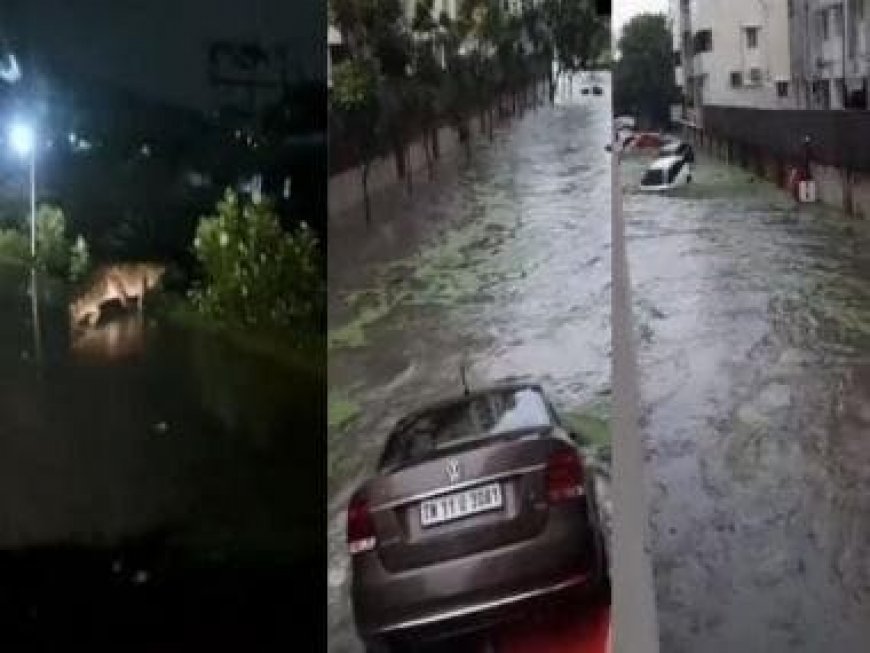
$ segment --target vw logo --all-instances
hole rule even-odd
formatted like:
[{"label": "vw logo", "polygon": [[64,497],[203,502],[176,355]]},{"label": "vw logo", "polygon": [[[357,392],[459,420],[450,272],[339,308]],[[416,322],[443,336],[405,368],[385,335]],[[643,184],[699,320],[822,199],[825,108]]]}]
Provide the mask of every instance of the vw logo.
[{"label": "vw logo", "polygon": [[455,484],[460,480],[461,474],[461,469],[458,460],[454,459],[449,459],[446,464],[446,472],[448,479],[451,484]]}]

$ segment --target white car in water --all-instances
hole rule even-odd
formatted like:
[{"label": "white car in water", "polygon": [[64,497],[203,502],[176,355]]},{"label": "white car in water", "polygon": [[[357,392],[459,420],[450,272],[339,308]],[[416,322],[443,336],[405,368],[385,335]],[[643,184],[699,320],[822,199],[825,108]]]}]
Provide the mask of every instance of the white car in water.
[{"label": "white car in water", "polygon": [[689,184],[692,179],[692,173],[691,164],[682,156],[673,155],[658,158],[648,168],[641,179],[640,186],[640,191],[653,192],[668,191]]}]

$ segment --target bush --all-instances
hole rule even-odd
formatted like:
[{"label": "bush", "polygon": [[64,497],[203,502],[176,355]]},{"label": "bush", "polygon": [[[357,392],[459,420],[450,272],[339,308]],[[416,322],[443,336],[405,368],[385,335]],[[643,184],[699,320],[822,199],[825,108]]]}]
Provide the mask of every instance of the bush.
[{"label": "bush", "polygon": [[69,276],[72,281],[79,281],[86,275],[90,268],[90,255],[88,246],[83,236],[79,235],[74,243],[70,248],[69,257]]},{"label": "bush", "polygon": [[292,232],[283,231],[271,205],[242,203],[233,191],[228,190],[217,206],[217,215],[200,218],[194,243],[194,253],[204,273],[204,283],[190,293],[195,305],[201,313],[227,323],[268,329],[309,328],[319,319],[322,303],[322,286],[318,261],[317,241],[312,232],[304,225]]},{"label": "bush", "polygon": [[37,257],[40,267],[50,273],[65,277],[69,274],[70,266],[70,246],[65,235],[65,221],[63,213],[59,208],[47,205],[40,205],[37,211],[36,224]]},{"label": "bush", "polygon": [[29,261],[30,255],[30,246],[29,239],[20,230],[11,228],[0,229],[0,259],[16,262],[25,262]]}]

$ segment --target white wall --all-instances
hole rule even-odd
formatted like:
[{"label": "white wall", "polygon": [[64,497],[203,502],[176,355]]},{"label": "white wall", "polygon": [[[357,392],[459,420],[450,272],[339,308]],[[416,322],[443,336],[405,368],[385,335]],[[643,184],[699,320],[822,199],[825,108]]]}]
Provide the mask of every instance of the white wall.
[{"label": "white wall", "polygon": [[[786,1],[782,0],[693,0],[693,33],[708,29],[712,31],[712,51],[697,54],[693,65],[695,74],[703,73],[706,77],[703,89],[703,104],[773,108],[795,106],[791,87],[788,98],[780,98],[777,94],[776,81],[790,81],[789,27]],[[749,48],[746,27],[758,27],[757,47]],[[734,88],[731,78],[731,72],[741,72],[743,85]],[[761,83],[752,84],[750,72],[754,68],[761,69]]]}]

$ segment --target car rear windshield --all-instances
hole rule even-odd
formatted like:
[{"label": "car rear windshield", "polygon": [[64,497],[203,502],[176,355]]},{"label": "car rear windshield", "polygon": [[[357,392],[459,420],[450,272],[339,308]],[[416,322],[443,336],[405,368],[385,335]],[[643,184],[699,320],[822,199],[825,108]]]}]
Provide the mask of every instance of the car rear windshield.
[{"label": "car rear windshield", "polygon": [[410,421],[400,424],[390,437],[381,465],[382,469],[406,465],[426,458],[434,453],[471,441],[475,441],[496,435],[512,432],[549,428],[553,423],[548,406],[540,392],[533,388],[522,388],[494,392],[475,396],[421,413]]},{"label": "car rear windshield", "polygon": [[641,186],[658,186],[664,184],[664,175],[662,169],[648,169],[644,175],[641,182]]}]

